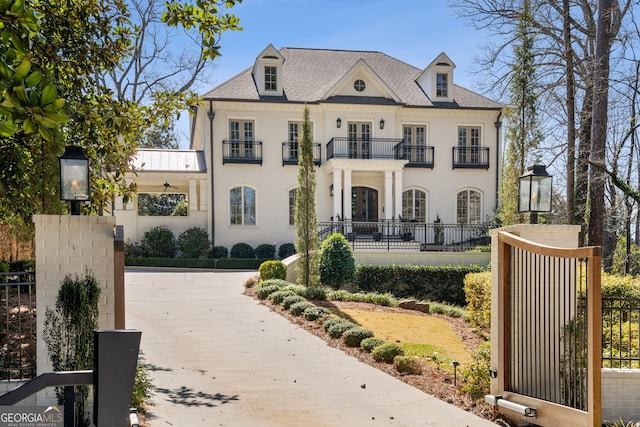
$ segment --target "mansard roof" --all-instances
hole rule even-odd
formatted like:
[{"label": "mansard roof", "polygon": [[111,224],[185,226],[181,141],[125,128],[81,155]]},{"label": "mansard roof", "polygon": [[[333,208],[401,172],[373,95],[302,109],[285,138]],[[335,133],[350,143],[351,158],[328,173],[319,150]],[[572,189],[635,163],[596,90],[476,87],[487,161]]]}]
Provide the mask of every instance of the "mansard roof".
[{"label": "mansard roof", "polygon": [[275,97],[260,96],[256,87],[252,72],[254,65],[216,87],[203,96],[207,99],[249,101],[310,103],[337,102],[354,103],[356,97],[334,96],[335,89],[360,63],[378,79],[381,87],[388,90],[388,96],[380,98],[359,99],[357,103],[388,104],[399,104],[411,107],[440,107],[463,108],[498,109],[503,105],[463,87],[454,84],[454,102],[448,103],[432,102],[416,81],[424,71],[381,52],[370,51],[294,48],[281,48],[279,52],[283,58],[283,96]]}]

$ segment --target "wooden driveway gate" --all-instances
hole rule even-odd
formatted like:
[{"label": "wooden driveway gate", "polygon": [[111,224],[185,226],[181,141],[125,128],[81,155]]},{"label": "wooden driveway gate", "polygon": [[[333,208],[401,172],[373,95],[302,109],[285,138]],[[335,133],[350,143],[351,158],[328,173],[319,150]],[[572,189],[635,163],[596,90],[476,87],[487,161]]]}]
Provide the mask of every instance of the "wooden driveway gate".
[{"label": "wooden driveway gate", "polygon": [[601,426],[601,249],[597,247],[567,249],[540,245],[502,231],[498,233],[498,300],[498,318],[499,330],[497,371],[492,372],[498,383],[496,394],[486,396],[485,400],[510,417],[516,417],[540,426]]}]

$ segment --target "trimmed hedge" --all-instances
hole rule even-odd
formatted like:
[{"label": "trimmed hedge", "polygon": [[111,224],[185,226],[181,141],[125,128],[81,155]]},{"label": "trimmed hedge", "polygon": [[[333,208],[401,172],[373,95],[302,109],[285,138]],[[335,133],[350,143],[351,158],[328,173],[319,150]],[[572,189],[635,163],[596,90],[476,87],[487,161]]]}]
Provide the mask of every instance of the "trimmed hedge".
[{"label": "trimmed hedge", "polygon": [[370,352],[375,348],[386,343],[387,342],[383,339],[375,337],[369,337],[371,338],[366,338],[361,341],[360,346],[364,351]]},{"label": "trimmed hedge", "polygon": [[356,270],[355,284],[360,289],[368,292],[389,293],[398,298],[409,298],[445,302],[460,306],[465,306],[464,279],[468,273],[478,273],[485,270],[479,266],[429,266],[407,265],[402,266],[396,265],[381,266],[359,265]]},{"label": "trimmed hedge", "polygon": [[475,273],[467,275],[464,280],[464,290],[466,295],[468,318],[472,327],[488,330],[490,328],[491,316],[491,272],[485,272],[483,273]]},{"label": "trimmed hedge", "polygon": [[128,258],[125,259],[125,266],[163,267],[186,268],[230,269],[249,270],[258,270],[262,262],[267,261],[263,259],[223,258],[219,259],[208,258],[204,259],[176,258]]}]

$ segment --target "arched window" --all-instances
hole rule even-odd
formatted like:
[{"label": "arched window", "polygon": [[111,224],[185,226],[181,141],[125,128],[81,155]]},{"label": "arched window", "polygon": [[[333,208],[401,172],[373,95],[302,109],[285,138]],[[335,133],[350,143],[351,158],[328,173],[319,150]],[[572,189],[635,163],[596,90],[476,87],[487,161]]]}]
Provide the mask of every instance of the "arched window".
[{"label": "arched window", "polygon": [[245,186],[238,186],[231,189],[229,193],[230,221],[230,225],[256,225],[256,193],[253,188]]},{"label": "arched window", "polygon": [[474,190],[462,190],[457,195],[456,207],[457,217],[457,223],[468,224],[479,224],[481,221],[481,193]]},{"label": "arched window", "polygon": [[414,220],[418,222],[426,222],[426,210],[427,201],[426,192],[418,189],[408,189],[403,192],[402,199],[402,218],[406,220]]}]

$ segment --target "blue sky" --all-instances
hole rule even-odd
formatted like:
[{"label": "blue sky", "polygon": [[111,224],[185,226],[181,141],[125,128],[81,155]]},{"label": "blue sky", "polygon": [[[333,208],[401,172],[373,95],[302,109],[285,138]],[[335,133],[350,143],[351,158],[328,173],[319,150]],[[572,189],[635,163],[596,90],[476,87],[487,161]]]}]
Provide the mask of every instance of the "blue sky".
[{"label": "blue sky", "polygon": [[216,59],[210,75],[205,75],[207,83],[195,89],[199,93],[203,93],[252,66],[256,57],[268,44],[272,44],[278,49],[284,47],[318,48],[380,51],[421,69],[427,66],[443,50],[456,65],[454,80],[458,84],[473,90],[478,77],[471,74],[476,67],[473,61],[480,51],[486,39],[486,34],[478,31],[461,18],[457,17],[448,0],[245,0],[230,10],[240,19],[243,31],[225,33],[220,43],[222,56]]}]

